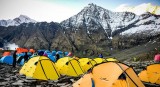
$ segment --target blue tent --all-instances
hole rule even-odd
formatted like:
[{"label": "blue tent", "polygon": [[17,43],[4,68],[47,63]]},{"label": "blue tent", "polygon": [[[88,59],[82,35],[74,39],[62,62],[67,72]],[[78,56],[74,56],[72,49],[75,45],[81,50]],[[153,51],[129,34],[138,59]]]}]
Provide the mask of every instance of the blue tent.
[{"label": "blue tent", "polygon": [[38,55],[43,56],[44,52],[45,51],[38,51]]},{"label": "blue tent", "polygon": [[21,65],[24,65],[24,60],[23,58],[19,64]]},{"label": "blue tent", "polygon": [[39,55],[36,54],[34,54],[29,57],[31,58]]},{"label": "blue tent", "polygon": [[24,53],[20,53],[16,55],[19,57],[20,56],[24,56],[26,54]]},{"label": "blue tent", "polygon": [[64,56],[67,56],[68,54],[68,52],[64,52]]},{"label": "blue tent", "polygon": [[63,56],[63,52],[61,51],[57,51],[56,54],[59,54],[60,58],[64,57]]},{"label": "blue tent", "polygon": [[27,53],[28,56],[32,56],[32,53],[30,52]]},{"label": "blue tent", "polygon": [[43,53],[47,53],[47,54],[52,52],[48,51],[50,50],[47,50]]},{"label": "blue tent", "polygon": [[24,56],[18,56],[17,59],[17,64],[22,65],[24,64]]},{"label": "blue tent", "polygon": [[56,51],[52,51],[52,55],[55,56],[56,55]]},{"label": "blue tent", "polygon": [[49,55],[48,54],[48,58],[54,62],[56,62],[56,60],[55,56]]},{"label": "blue tent", "polygon": [[[22,54],[18,54],[16,60],[17,60],[17,64],[22,65],[24,64],[24,57],[25,53],[20,53]],[[29,52],[26,54],[30,57],[27,59],[33,58],[31,57],[37,56],[33,54],[32,56],[31,52]]]},{"label": "blue tent", "polygon": [[13,57],[11,56],[5,56],[1,58],[1,61],[2,63],[11,64],[13,63]]}]

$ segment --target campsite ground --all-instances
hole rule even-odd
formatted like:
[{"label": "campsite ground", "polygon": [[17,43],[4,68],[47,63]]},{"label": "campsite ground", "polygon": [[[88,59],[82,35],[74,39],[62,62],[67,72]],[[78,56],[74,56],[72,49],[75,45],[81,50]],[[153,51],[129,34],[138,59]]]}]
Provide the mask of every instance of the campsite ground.
[{"label": "campsite ground", "polygon": [[[80,77],[75,78],[71,77],[68,77],[64,76],[59,79],[60,80],[54,81],[42,81],[29,78],[27,78],[23,75],[21,75],[20,76],[19,71],[21,67],[22,66],[17,66],[16,68],[12,68],[12,66],[11,65],[1,64],[0,65],[0,86],[3,87],[30,87],[30,86],[35,87],[47,87],[45,86],[54,87],[72,87],[72,84],[80,78]],[[133,62],[124,61],[124,63],[134,68],[135,72],[138,74],[141,70],[148,65],[155,63],[153,61]],[[160,87],[160,85],[151,84],[145,83],[145,86],[148,87]]]},{"label": "campsite ground", "polygon": [[[12,66],[4,64],[0,64],[0,87],[17,87],[21,86],[22,87],[26,86],[31,87],[29,86],[36,87],[44,87],[48,86],[53,87],[71,87],[73,83],[79,79],[80,77],[75,78],[71,77],[67,77],[65,76],[60,78],[59,80],[55,81],[42,81],[29,78],[27,78],[24,76],[19,74],[19,69],[20,71],[21,66],[17,66],[16,68],[12,68]],[[160,50],[160,39],[156,39],[158,40],[151,41],[146,44],[141,45],[134,47],[130,49],[128,49],[118,52],[114,52],[112,55],[112,57],[115,57],[122,62],[132,67],[134,67],[133,68],[137,74],[145,68],[146,66],[154,63],[153,60],[154,56],[156,52],[155,53],[155,48],[156,48]],[[144,83],[146,87],[160,87],[160,85],[151,84],[147,83]],[[135,57],[138,59],[135,61],[133,61],[134,56]],[[0,52],[0,56],[1,56],[3,52]]]}]

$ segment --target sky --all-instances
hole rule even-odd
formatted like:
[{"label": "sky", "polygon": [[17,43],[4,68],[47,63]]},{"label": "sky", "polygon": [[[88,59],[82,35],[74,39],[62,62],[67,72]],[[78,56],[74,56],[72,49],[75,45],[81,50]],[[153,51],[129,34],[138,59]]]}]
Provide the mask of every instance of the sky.
[{"label": "sky", "polygon": [[151,4],[160,6],[160,0],[0,0],[0,20],[5,19],[3,20],[13,19],[21,15],[25,15],[39,22],[45,21],[48,22],[52,22],[50,21],[56,22],[60,22],[66,19],[67,19],[72,16],[77,14],[79,12],[86,6],[90,3],[93,3],[104,8],[112,11],[119,7],[120,6],[126,5],[129,6],[134,6],[139,5],[145,3],[151,3]]}]

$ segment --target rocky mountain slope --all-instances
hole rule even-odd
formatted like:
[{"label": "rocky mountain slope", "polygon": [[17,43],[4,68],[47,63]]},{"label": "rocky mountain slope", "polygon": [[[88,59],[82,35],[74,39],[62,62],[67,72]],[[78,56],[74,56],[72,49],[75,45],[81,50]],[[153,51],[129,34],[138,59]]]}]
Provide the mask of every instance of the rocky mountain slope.
[{"label": "rocky mountain slope", "polygon": [[38,49],[56,49],[68,51],[78,52],[82,52],[82,54],[96,55],[101,52],[102,52],[106,53],[112,51],[110,50],[123,49],[130,48],[138,45],[141,44],[147,43],[150,39],[154,39],[158,37],[159,37],[160,27],[160,16],[149,13],[146,13],[139,16],[133,13],[129,12],[113,12],[96,5],[91,3],[83,9],[77,14],[73,16],[68,19],[61,22],[60,24],[51,22],[51,23],[42,22],[34,23],[25,23],[18,26],[16,26],[0,27],[1,32],[0,33],[0,45],[2,45],[4,41],[17,44],[21,47],[30,47]]},{"label": "rocky mountain slope", "polygon": [[12,20],[11,19],[7,20],[0,20],[0,26],[6,26],[4,27],[13,26],[17,26],[23,23],[31,23],[29,22],[35,23],[36,21],[24,15],[20,15],[20,16]]},{"label": "rocky mountain slope", "polygon": [[[75,35],[74,37],[70,37],[73,42],[75,43],[79,42],[75,40],[81,40],[79,41],[85,43],[85,45],[83,45],[93,49],[92,47],[95,46],[95,49],[93,50],[99,50],[97,49],[108,51],[113,47],[113,48],[124,49],[132,47],[136,45],[142,44],[148,42],[150,38],[151,39],[156,36],[160,34],[160,16],[152,14],[148,12],[143,14],[139,16],[134,14],[135,13],[127,12],[113,12],[105,9],[94,4],[89,4],[89,5],[85,7],[82,11],[77,14],[62,22],[61,23],[62,26],[65,27],[66,34],[72,34],[71,36]],[[91,44],[87,44],[85,41],[91,42]],[[83,41],[83,38],[85,38],[88,40]],[[77,39],[76,35],[77,36],[82,36]],[[82,32],[83,29],[83,34],[78,32]],[[82,45],[82,43],[80,43],[78,44]],[[72,33],[69,32],[73,31],[72,32]]]},{"label": "rocky mountain slope", "polygon": [[43,49],[46,48],[44,49],[49,49],[51,47],[52,41],[56,36],[61,28],[59,25],[59,24],[51,22],[52,23],[41,22],[39,23],[28,23],[22,24],[18,26],[14,26],[4,27],[1,26],[0,28],[1,32],[0,35],[2,40],[5,41],[9,42],[10,43],[15,43],[19,45],[21,47],[27,47],[32,48],[32,47],[36,49],[41,49],[39,48]]}]

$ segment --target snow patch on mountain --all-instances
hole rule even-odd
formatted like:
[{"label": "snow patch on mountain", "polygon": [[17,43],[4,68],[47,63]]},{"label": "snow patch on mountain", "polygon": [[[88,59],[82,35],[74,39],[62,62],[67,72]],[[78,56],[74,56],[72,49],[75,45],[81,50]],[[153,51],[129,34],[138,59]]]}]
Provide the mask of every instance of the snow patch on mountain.
[{"label": "snow patch on mountain", "polygon": [[157,32],[160,32],[160,25],[156,25],[152,24],[154,25],[143,25],[136,27],[130,28],[130,29],[123,32],[122,31],[122,35],[128,34],[129,35],[136,33],[141,33],[146,31],[147,33],[147,30],[149,34],[153,34]]}]

